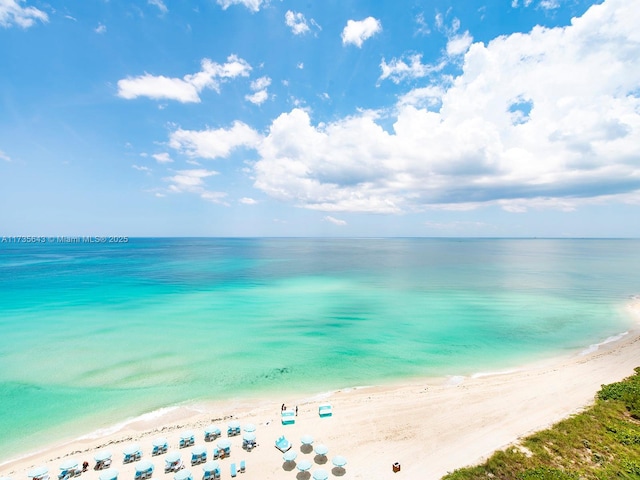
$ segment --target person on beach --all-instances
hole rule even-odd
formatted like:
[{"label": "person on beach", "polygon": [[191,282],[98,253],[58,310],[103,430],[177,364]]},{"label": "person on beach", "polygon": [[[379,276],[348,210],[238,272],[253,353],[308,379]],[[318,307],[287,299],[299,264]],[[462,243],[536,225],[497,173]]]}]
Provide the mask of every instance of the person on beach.
[{"label": "person on beach", "polygon": [[284,411],[286,408],[285,404],[283,402],[281,409],[281,411]]},{"label": "person on beach", "polygon": [[299,415],[298,414],[298,406],[296,406],[295,409],[295,416]]}]

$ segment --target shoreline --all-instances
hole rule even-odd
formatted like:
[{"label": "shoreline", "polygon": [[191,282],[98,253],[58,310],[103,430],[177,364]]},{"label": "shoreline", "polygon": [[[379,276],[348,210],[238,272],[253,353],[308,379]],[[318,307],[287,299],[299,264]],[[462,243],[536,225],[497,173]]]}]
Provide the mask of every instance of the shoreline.
[{"label": "shoreline", "polygon": [[[331,458],[338,454],[346,456],[349,462],[342,478],[392,478],[391,463],[400,462],[405,478],[437,478],[457,468],[478,463],[494,452],[591,405],[601,385],[618,381],[631,374],[640,361],[640,298],[634,295],[625,306],[635,322],[627,332],[610,337],[573,353],[502,371],[480,372],[451,381],[451,377],[423,378],[389,384],[354,387],[307,395],[287,394],[286,398],[256,397],[165,407],[86,434],[64,443],[53,442],[45,448],[0,463],[0,476],[9,476],[16,480],[26,478],[28,469],[45,464],[53,479],[63,458],[72,457],[93,463],[93,452],[107,447],[113,454],[113,465],[124,479],[133,478],[133,464],[122,465],[121,449],[133,440],[141,444],[145,458],[151,459],[156,467],[154,478],[173,479],[173,474],[164,474],[162,457],[150,457],[150,445],[154,437],[162,435],[169,439],[170,450],[176,446],[180,431],[190,429],[196,432],[196,445],[204,444],[210,452],[216,444],[202,442],[203,430],[209,423],[217,423],[224,431],[230,419],[256,424],[259,447],[249,453],[240,449],[241,437],[234,437],[232,458],[223,460],[223,476],[228,477],[229,464],[245,459],[247,463],[247,478],[292,479],[296,472],[284,470],[281,455],[273,446],[274,440],[284,433],[291,441],[301,458],[299,437],[307,432],[329,447],[328,463],[322,467],[331,471]],[[279,408],[282,401],[291,406],[297,405],[300,411],[295,425],[281,426]],[[334,417],[321,420],[317,414],[318,404],[326,402],[333,404]],[[87,480],[97,480],[99,473],[91,469],[81,476]],[[180,450],[187,466],[191,448]],[[195,479],[201,477],[201,467],[191,467]]]}]

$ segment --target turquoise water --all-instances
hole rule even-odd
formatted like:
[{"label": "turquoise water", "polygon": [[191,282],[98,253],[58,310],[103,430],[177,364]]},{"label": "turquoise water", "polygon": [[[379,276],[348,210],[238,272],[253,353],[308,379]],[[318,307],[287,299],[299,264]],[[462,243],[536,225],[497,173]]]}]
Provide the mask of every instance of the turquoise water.
[{"label": "turquoise water", "polygon": [[317,392],[344,387],[385,382],[400,377],[454,375],[494,370],[550,355],[577,350],[627,329],[629,320],[621,315],[619,307],[640,290],[640,240],[362,239],[131,239],[127,244],[0,244],[0,433],[0,462],[62,436],[84,433],[160,407],[185,402],[287,391]]}]

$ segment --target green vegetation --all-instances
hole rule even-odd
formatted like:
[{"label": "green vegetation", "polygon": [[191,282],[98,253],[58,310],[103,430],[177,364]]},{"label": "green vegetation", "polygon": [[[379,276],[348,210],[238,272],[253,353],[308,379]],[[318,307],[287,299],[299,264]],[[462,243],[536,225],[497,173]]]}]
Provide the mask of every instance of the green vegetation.
[{"label": "green vegetation", "polygon": [[482,465],[458,470],[445,476],[442,480],[591,480],[640,479],[640,366],[634,375],[620,382],[603,386],[597,395],[595,405],[583,412],[558,423],[549,429],[535,434],[523,440],[519,446],[511,447],[505,451],[498,451]]}]

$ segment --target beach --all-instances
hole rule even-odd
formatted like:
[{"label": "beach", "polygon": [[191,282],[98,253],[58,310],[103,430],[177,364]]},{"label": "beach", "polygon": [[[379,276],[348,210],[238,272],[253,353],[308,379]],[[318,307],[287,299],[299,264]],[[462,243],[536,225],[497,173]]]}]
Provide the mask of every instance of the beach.
[{"label": "beach", "polygon": [[[189,429],[194,431],[197,445],[206,445],[209,457],[217,441],[204,443],[204,427],[216,423],[225,434],[228,423],[233,420],[256,425],[257,447],[249,453],[242,449],[242,435],[232,438],[231,457],[221,460],[222,478],[230,478],[230,465],[246,461],[246,472],[240,475],[247,479],[289,479],[309,478],[285,462],[273,442],[284,434],[298,455],[296,460],[309,459],[313,465],[311,472],[319,468],[328,470],[330,478],[361,479],[413,478],[436,479],[454,469],[478,463],[495,451],[516,443],[518,439],[548,426],[590,405],[601,385],[614,382],[632,374],[635,367],[640,366],[640,329],[635,326],[624,334],[578,352],[505,371],[457,378],[435,378],[415,380],[395,385],[365,386],[301,397],[246,399],[168,408],[123,424],[118,428],[96,432],[60,445],[53,438],[49,447],[0,465],[0,476],[26,480],[29,469],[42,465],[46,465],[52,478],[58,474],[60,464],[67,458],[90,462],[90,469],[79,478],[97,480],[99,472],[93,470],[95,452],[106,449],[113,454],[113,467],[119,471],[121,479],[134,479],[134,465],[122,463],[122,449],[133,442],[141,444],[144,459],[151,459],[155,467],[153,478],[173,479],[173,473],[165,473],[163,456],[150,456],[153,438],[164,436],[169,440],[169,450],[177,450],[180,433]],[[301,436],[311,434],[315,445],[325,444],[329,451],[325,458],[301,451]],[[281,425],[280,417],[282,402],[290,409],[299,408],[294,425]],[[190,467],[191,448],[180,449],[183,460],[196,479],[202,477],[201,465]],[[640,300],[634,298],[626,307],[640,325]],[[340,454],[349,460],[343,471],[335,469],[330,459]],[[322,418],[318,414],[318,406],[325,403],[332,404],[333,416]],[[400,472],[393,472],[392,464],[400,464]]]}]

